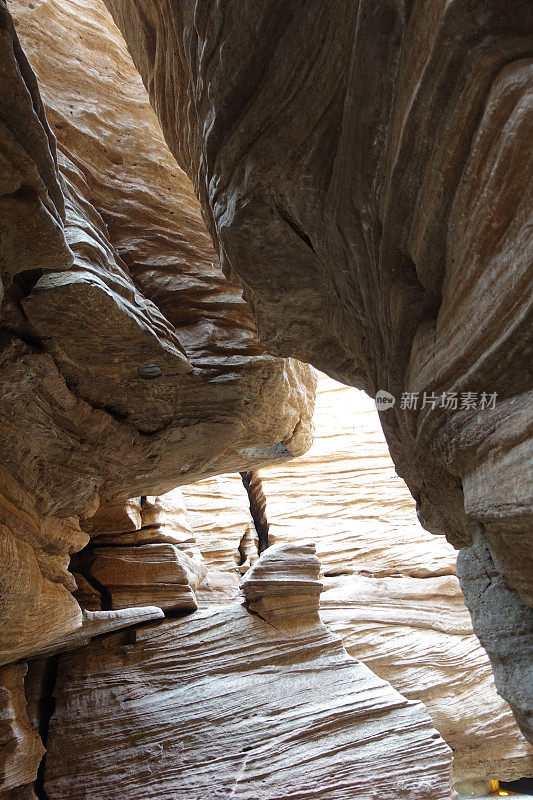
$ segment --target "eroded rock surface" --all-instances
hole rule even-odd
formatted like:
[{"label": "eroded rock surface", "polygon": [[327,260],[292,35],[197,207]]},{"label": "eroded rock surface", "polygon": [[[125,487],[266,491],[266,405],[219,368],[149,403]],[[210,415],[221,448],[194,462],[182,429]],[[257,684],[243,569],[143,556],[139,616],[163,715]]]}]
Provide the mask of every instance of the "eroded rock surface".
[{"label": "eroded rock surface", "polygon": [[24,689],[24,677],[28,669],[24,662],[0,668],[0,795],[7,798],[8,791],[23,785],[32,783],[37,775],[37,770],[44,752],[44,748],[37,732],[28,719]]},{"label": "eroded rock surface", "polygon": [[[201,610],[185,618],[101,639],[77,654],[65,654],[60,660],[55,696],[56,708],[50,724],[45,767],[45,790],[50,800],[115,800],[118,777],[122,796],[130,800],[156,797],[160,800],[233,798],[261,800],[313,797],[322,800],[347,800],[355,795],[393,800],[400,796],[416,800],[451,800],[455,795],[450,785],[450,751],[433,728],[422,704],[408,701],[346,653],[340,642],[318,621],[319,563],[311,545],[285,545],[267,550],[245,580],[243,591],[253,613],[238,603],[220,611]],[[299,592],[302,582],[308,588],[304,596]]]},{"label": "eroded rock surface", "polygon": [[[533,609],[522,606],[517,592],[509,588],[494,565],[486,538],[479,532],[473,546],[462,551],[458,560],[458,574],[467,604],[471,612],[475,628],[483,645],[490,654],[496,680],[502,694],[507,697],[523,730],[530,730],[533,726]],[[509,626],[515,634],[509,635]]]},{"label": "eroded rock surface", "polygon": [[[419,526],[412,497],[394,470],[372,401],[362,393],[323,377],[319,379],[315,417],[315,442],[306,455],[285,464],[259,470],[266,506],[269,540],[274,544],[303,542],[315,537],[324,588],[321,598],[321,618],[342,640],[349,653],[359,659],[408,698],[423,701],[435,725],[454,752],[454,779],[459,787],[473,782],[488,785],[488,779],[513,779],[533,774],[533,751],[520,732],[506,702],[497,694],[488,657],[473,633],[471,621],[455,573],[456,551],[443,538],[432,535]],[[230,507],[239,508],[244,498],[237,477],[221,476],[183,488],[192,507],[201,500],[201,513],[195,512],[195,535],[199,542],[209,541],[213,514],[225,503],[224,520],[231,521]],[[217,531],[214,541],[221,552],[225,541],[227,560],[215,562],[207,549],[203,551],[208,572],[201,598],[232,601],[231,581],[236,581],[237,530],[228,523],[226,531]],[[507,670],[515,663],[527,675],[528,645],[526,638],[515,652],[503,632],[509,616],[506,604],[498,603],[501,608],[500,625],[491,626],[500,648],[506,650]],[[213,573],[217,576],[216,593],[210,590]],[[527,676],[520,687],[526,697]],[[486,588],[486,580],[480,582],[478,592]]]},{"label": "eroded rock surface", "polygon": [[198,592],[198,599],[201,604],[228,603],[238,599],[241,575],[258,559],[258,537],[250,511],[249,498],[244,488],[241,476],[237,474],[228,474],[200,481],[182,488],[186,512],[195,540],[207,569],[207,574]]},{"label": "eroded rock surface", "polygon": [[[302,452],[309,444],[314,379],[307,367],[267,355],[258,342],[252,317],[237,287],[224,280],[189,182],[167,149],[140,78],[108,13],[100,2],[10,2],[19,37],[3,2],[1,27],[3,115],[0,150],[5,167],[0,188],[1,275],[0,386],[0,522],[6,530],[0,541],[3,562],[0,661],[12,661],[81,627],[82,613],[71,592],[77,587],[67,568],[70,555],[88,542],[77,520],[126,498],[164,492],[184,482],[229,469],[239,470]],[[17,38],[30,56],[36,79]]]},{"label": "eroded rock surface", "polygon": [[[531,99],[533,8],[529,0],[517,0],[510,14],[508,0],[407,1],[377,4],[373,1],[225,3],[173,0],[106,0],[127,40],[173,153],[192,179],[224,270],[242,282],[264,345],[281,356],[295,356],[373,395],[381,389],[396,398],[396,405],[381,412],[382,424],[395,465],[417,501],[420,520],[431,532],[444,533],[456,548],[469,547],[482,526],[496,569],[526,605],[532,604],[531,503],[531,297]],[[499,688],[511,700],[522,722],[529,712],[528,699],[504,683]],[[408,400],[418,392],[417,408]]]}]

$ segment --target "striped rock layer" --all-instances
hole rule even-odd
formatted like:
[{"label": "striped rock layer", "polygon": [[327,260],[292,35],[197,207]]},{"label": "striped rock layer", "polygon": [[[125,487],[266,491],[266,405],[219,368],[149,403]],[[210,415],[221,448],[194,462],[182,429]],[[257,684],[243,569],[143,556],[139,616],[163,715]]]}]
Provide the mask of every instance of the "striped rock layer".
[{"label": "striped rock layer", "polygon": [[[188,800],[230,798],[237,800],[351,800],[354,796],[384,800],[451,800],[455,795],[450,783],[451,754],[420,703],[409,701],[347,654],[339,640],[318,620],[319,564],[312,545],[283,545],[267,550],[242,582],[248,608],[237,603],[221,610],[200,610],[187,617],[107,637],[60,659],[55,695],[56,706],[48,734],[44,787],[49,800],[116,800],[117,784],[124,800]],[[307,592],[294,594],[303,583]]]}]

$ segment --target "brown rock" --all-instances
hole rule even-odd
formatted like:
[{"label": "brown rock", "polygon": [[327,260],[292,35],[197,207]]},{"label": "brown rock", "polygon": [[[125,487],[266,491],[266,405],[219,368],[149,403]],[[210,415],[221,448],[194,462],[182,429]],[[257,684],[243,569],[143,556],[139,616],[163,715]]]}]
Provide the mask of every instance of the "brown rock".
[{"label": "brown rock", "polygon": [[116,535],[126,532],[136,531],[142,527],[141,508],[141,498],[133,498],[117,503],[102,502],[93,516],[86,518],[82,521],[83,530],[92,537],[99,537],[106,534]]},{"label": "brown rock", "polygon": [[34,781],[37,776],[37,770],[45,750],[37,732],[28,719],[24,691],[24,677],[27,671],[26,663],[3,666],[0,670],[0,793]]},{"label": "brown rock", "polygon": [[72,593],[82,609],[91,611],[102,610],[102,592],[97,589],[87,580],[85,576],[78,572],[72,572],[78,588]]},{"label": "brown rock", "polygon": [[2,122],[0,126],[0,155],[2,166],[0,181],[0,245],[2,252],[0,267],[0,296],[15,276],[20,275],[23,282],[33,270],[52,269],[67,269],[73,260],[63,234],[64,204],[57,171],[55,139],[48,125],[34,74],[21,47],[5,0],[0,1],[0,59],[3,68],[0,80],[0,104],[2,108]]},{"label": "brown rock", "polygon": [[320,569],[320,562],[316,556],[314,543],[305,542],[297,544],[280,544],[268,548],[263,555],[246,574],[241,583],[246,605],[249,611],[258,615],[270,624],[277,628],[297,626],[316,625],[319,621],[319,597],[324,585],[318,580]]},{"label": "brown rock", "polygon": [[[342,640],[347,650],[409,699],[423,701],[438,731],[454,752],[453,772],[456,789],[487,783],[489,778],[512,780],[532,773],[531,747],[522,736],[508,706],[497,693],[487,655],[475,637],[455,572],[456,551],[442,537],[431,535],[420,526],[412,497],[394,470],[373,401],[362,393],[321,376],[318,383],[314,444],[303,457],[259,471],[271,544],[304,544],[311,534],[317,538],[316,550],[322,565],[320,579],[324,585],[320,607],[321,618]],[[225,577],[227,587],[235,574],[235,562],[229,556],[236,551],[238,511],[243,500],[237,476],[219,476],[184,488],[208,571],[198,596],[202,603],[219,603]],[[513,658],[523,658],[524,675],[528,652],[526,640]],[[506,648],[502,628],[495,627],[495,637]],[[208,551],[210,533],[220,551]],[[213,527],[213,516],[226,525]],[[224,600],[230,603],[234,596],[227,592]],[[220,553],[227,552],[228,558],[221,561]]]},{"label": "brown rock", "polygon": [[197,545],[207,569],[207,574],[197,593],[199,605],[216,603],[227,604],[238,600],[241,575],[258,559],[258,538],[250,511],[249,499],[239,474],[227,474],[204,480],[182,487],[187,516]]},{"label": "brown rock", "polygon": [[97,637],[110,632],[137,625],[144,622],[163,618],[164,614],[161,608],[153,605],[146,605],[141,607],[131,607],[114,610],[99,610],[95,611],[83,610],[81,624],[75,631],[67,634],[42,647],[36,648],[28,654],[32,657],[36,657],[40,659],[44,656],[55,655],[62,652],[81,648],[88,644],[93,637]]},{"label": "brown rock", "polygon": [[[294,3],[267,2],[262,5],[191,4],[182,0],[140,0],[133,9],[126,0],[106,0],[128,43],[174,155],[193,181],[225,272],[241,281],[263,342],[271,353],[299,358],[372,395],[385,391],[397,402],[381,409],[382,424],[395,465],[416,499],[421,523],[459,548],[471,546],[478,531],[484,530],[495,567],[525,605],[532,603],[531,530],[531,292],[532,239],[529,234],[531,198],[531,44],[533,8],[529,0],[518,0],[510,14],[507,0],[444,3],[426,0],[376,7],[373,0]],[[522,721],[533,712],[528,698],[515,691],[512,702]],[[509,683],[496,677],[501,692],[511,699]],[[410,393],[419,393],[418,408],[409,404]],[[482,639],[490,654],[490,636]]]},{"label": "brown rock", "polygon": [[199,565],[173,545],[167,544],[148,544],[143,546],[119,547],[98,547],[91,551],[89,564],[86,568],[87,573],[106,589],[110,596],[112,609],[124,609],[136,606],[156,605],[165,610],[195,610],[197,606],[192,586],[196,587],[205,573]]},{"label": "brown rock", "polygon": [[158,496],[149,496],[144,499],[142,510],[142,522],[143,528],[140,533],[152,542],[167,542],[175,545],[186,552],[195,544],[195,538],[186,511],[183,495],[179,488],[164,495]]},{"label": "brown rock", "polygon": [[[79,628],[82,621],[82,611],[70,592],[75,588],[74,578],[67,571],[68,551],[62,555],[46,556],[39,546],[54,550],[54,543],[61,554],[62,545],[53,539],[53,526],[43,527],[37,522],[31,524],[27,517],[21,519],[10,511],[5,514],[13,523],[12,528],[0,524],[0,549],[2,568],[0,575],[0,665],[15,660]],[[20,537],[12,534],[13,529],[20,533]]]},{"label": "brown rock", "polygon": [[67,570],[69,554],[86,544],[76,519],[91,516],[104,501],[111,507],[131,497],[164,492],[184,482],[228,469],[237,470],[301,453],[309,444],[314,381],[307,367],[267,355],[259,345],[251,316],[238,288],[225,283],[188,181],[166,147],[140,79],[106,10],[99,4],[20,1],[9,5],[38,75],[47,112],[60,139],[57,158],[36,81],[20,47],[7,11],[2,4],[5,66],[2,76],[6,131],[0,133],[0,150],[8,166],[8,185],[0,187],[2,309],[0,342],[0,471],[3,483],[0,522],[9,529],[10,564],[3,601],[9,607],[0,639],[0,661],[14,660],[75,631],[81,624],[81,610],[70,593],[76,586]]}]

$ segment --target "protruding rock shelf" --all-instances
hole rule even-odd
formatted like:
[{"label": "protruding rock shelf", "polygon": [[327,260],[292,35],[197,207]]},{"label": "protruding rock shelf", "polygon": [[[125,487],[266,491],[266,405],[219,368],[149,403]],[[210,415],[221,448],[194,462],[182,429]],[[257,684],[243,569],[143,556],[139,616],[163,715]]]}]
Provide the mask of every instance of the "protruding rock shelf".
[{"label": "protruding rock shelf", "polygon": [[[200,610],[184,618],[101,638],[80,652],[61,655],[55,692],[56,709],[50,723],[45,764],[45,790],[49,800],[117,800],[117,786],[124,800],[309,800],[352,800],[356,797],[384,800],[450,800],[456,796],[450,785],[451,752],[436,732],[422,704],[407,700],[346,653],[339,640],[318,621],[319,565],[311,545],[282,545],[266,551],[242,586],[253,613],[238,603],[220,611]],[[297,589],[306,586],[305,605]]]},{"label": "protruding rock shelf", "polygon": [[[190,182],[169,152],[145,90],[120,34],[101,0],[12,0],[8,6],[0,0],[0,35],[2,127],[0,134],[0,379],[0,561],[5,565],[0,596],[0,663],[14,661],[76,631],[82,624],[81,610],[72,593],[77,586],[67,568],[69,557],[88,543],[77,521],[105,508],[95,524],[100,526],[119,500],[168,491],[180,484],[230,469],[237,471],[303,452],[310,443],[314,380],[310,367],[266,353],[259,343],[253,319],[237,285],[224,279]],[[134,589],[115,603],[171,603],[163,588],[152,600]],[[131,506],[126,524],[131,532],[140,509]],[[180,572],[168,548],[161,559]]]}]

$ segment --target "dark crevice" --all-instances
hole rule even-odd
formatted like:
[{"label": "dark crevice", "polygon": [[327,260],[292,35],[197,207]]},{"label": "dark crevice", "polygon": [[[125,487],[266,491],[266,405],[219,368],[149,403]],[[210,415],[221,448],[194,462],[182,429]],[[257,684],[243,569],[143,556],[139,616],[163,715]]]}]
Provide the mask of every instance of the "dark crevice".
[{"label": "dark crevice", "polygon": [[246,551],[246,540],[247,536],[245,532],[240,541],[238,547],[239,559],[238,566],[241,566],[245,564],[247,558]]},{"label": "dark crevice", "polygon": [[26,270],[16,274],[13,278],[13,283],[17,285],[21,292],[23,297],[27,297],[31,292],[44,273],[44,269],[35,269],[31,270]]},{"label": "dark crevice", "polygon": [[333,577],[346,576],[352,574],[350,571],[347,571],[340,570],[336,571],[324,572],[324,577]]},{"label": "dark crevice", "polygon": [[[258,554],[260,555],[270,546],[269,535],[269,526],[266,514],[266,499],[262,487],[261,479],[256,471],[245,471],[240,473],[243,484],[248,494],[250,509],[251,514],[258,537]],[[242,541],[238,551],[243,555],[241,551]]]},{"label": "dark crevice", "polygon": [[[55,710],[55,705],[54,692],[57,678],[60,654],[57,654],[46,659],[40,677],[40,695],[37,703],[38,723],[38,732],[45,748],[47,747],[47,743],[50,721]],[[39,800],[50,800],[44,788],[44,776],[46,753],[45,753],[39,766],[37,776],[33,786],[36,795]],[[29,661],[28,670],[32,670],[32,663]]]},{"label": "dark crevice", "polygon": [[531,794],[533,793],[533,778],[522,778],[517,780],[511,781],[499,781],[500,789],[508,791],[519,792]]},{"label": "dark crevice", "polygon": [[245,599],[244,605],[248,613],[255,616],[259,618],[279,633],[285,635],[283,631],[274,625],[260,613],[256,610],[251,608],[249,602]]},{"label": "dark crevice", "polygon": [[292,219],[286,211],[280,206],[276,204],[275,209],[283,220],[306,245],[310,248],[313,253],[316,253],[310,238],[300,226],[297,222]]},{"label": "dark crevice", "polygon": [[87,573],[83,572],[82,575],[92,587],[96,591],[100,594],[102,607],[101,611],[102,610],[112,610],[112,601],[111,594],[108,589],[91,575]]},{"label": "dark crevice", "polygon": [[[129,416],[129,412],[123,410],[118,407],[110,405],[105,405],[101,408],[116,420],[116,421],[121,422],[127,420]],[[96,408],[98,407],[96,403],[92,404]]]},{"label": "dark crevice", "polygon": [[112,610],[112,601],[111,594],[107,587],[99,582],[96,578],[90,574],[90,567],[94,560],[94,556],[92,552],[94,544],[91,541],[84,549],[72,555],[69,570],[75,573],[80,573],[95,591],[100,595],[101,599],[102,610]]}]

